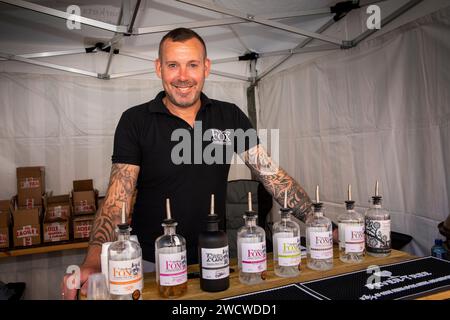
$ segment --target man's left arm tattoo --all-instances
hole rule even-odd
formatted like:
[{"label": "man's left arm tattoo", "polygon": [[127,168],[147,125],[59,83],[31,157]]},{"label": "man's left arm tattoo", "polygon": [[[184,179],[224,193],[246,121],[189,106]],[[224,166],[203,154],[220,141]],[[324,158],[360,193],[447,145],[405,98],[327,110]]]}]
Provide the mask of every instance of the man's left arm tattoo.
[{"label": "man's left arm tattoo", "polygon": [[257,178],[282,207],[284,204],[285,193],[287,193],[287,206],[293,210],[293,215],[298,219],[304,222],[312,213],[311,207],[312,203],[307,193],[293,178],[288,175],[286,171],[277,165],[270,157],[262,146],[258,144],[257,146],[251,148],[240,155],[246,164]]}]

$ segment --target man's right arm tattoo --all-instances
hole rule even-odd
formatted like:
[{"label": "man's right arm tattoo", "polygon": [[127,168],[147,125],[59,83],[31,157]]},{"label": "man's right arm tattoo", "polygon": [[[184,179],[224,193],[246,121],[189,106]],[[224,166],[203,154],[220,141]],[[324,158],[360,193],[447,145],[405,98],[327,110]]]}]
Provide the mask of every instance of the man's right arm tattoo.
[{"label": "man's right arm tattoo", "polygon": [[115,228],[117,224],[121,223],[121,213],[123,202],[126,202],[127,213],[129,213],[133,194],[135,189],[140,167],[133,165],[116,163],[112,165],[110,180],[108,188],[102,207],[98,209],[93,225],[89,245],[101,246],[105,242],[110,242],[115,240]]}]

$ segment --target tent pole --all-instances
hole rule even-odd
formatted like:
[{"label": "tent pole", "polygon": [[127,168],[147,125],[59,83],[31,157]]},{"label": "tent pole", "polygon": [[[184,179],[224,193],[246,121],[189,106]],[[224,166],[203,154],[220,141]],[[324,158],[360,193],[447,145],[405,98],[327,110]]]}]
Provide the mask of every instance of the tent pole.
[{"label": "tent pole", "polygon": [[72,20],[78,22],[82,24],[87,25],[106,30],[119,33],[126,33],[127,29],[126,26],[118,26],[110,24],[100,21],[72,14],[62,11],[43,6],[33,3],[25,1],[19,0],[0,0],[0,2],[41,13],[56,17],[61,18],[65,20]]},{"label": "tent pole", "polygon": [[54,69],[83,75],[89,76],[97,78],[98,77],[97,73],[92,72],[79,69],[70,67],[62,66],[50,63],[40,61],[36,61],[32,59],[25,58],[19,57],[21,56],[10,55],[2,53],[0,53],[0,58],[5,58],[3,59],[17,61],[30,64]]},{"label": "tent pole", "polygon": [[[208,20],[202,21],[196,21],[164,25],[148,27],[143,27],[135,29],[133,35],[149,34],[152,33],[167,32],[171,30],[179,27],[183,27],[192,29],[236,24],[249,23],[249,21],[240,18],[232,17],[231,18],[215,19]],[[255,17],[268,20],[274,20],[294,17],[316,15],[330,14],[331,12],[329,8],[324,8],[322,9],[311,10],[305,11],[296,11],[281,13],[277,13],[265,15],[259,15]]]},{"label": "tent pole", "polygon": [[342,45],[342,41],[338,39],[324,35],[297,28],[284,24],[278,22],[272,21],[265,19],[261,19],[251,15],[241,13],[235,10],[228,9],[203,2],[195,0],[176,0],[176,1],[188,4],[199,7],[205,9],[240,18],[248,21],[271,27],[289,32],[296,34],[305,36],[332,43],[338,45]]},{"label": "tent pole", "polygon": [[[280,59],[270,66],[262,73],[257,77],[256,82],[257,83],[264,77],[268,74],[273,70],[289,59],[294,53],[294,51],[298,50],[304,47],[313,40],[312,38],[308,38],[303,41],[293,49],[291,51],[288,55],[280,58]],[[330,19],[323,25],[318,29],[315,32],[320,33],[324,31],[334,23],[334,19]]]},{"label": "tent pole", "polygon": [[[60,51],[45,52],[26,54],[22,54],[14,55],[18,57],[33,59],[31,58],[40,58],[58,56],[68,55],[86,53],[86,48],[81,48],[83,49],[76,49]],[[96,50],[92,51],[95,52],[95,51]]]}]

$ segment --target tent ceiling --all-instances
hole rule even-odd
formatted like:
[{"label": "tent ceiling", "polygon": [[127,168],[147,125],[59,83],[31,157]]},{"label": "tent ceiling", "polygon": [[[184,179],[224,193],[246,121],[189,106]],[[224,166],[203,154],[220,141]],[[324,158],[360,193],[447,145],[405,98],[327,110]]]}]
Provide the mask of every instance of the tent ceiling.
[{"label": "tent ceiling", "polygon": [[[0,58],[29,63],[39,63],[45,67],[52,67],[65,71],[70,71],[101,78],[113,78],[140,73],[133,71],[152,72],[152,65],[150,61],[156,58],[159,41],[163,34],[174,27],[183,25],[192,26],[206,41],[210,58],[217,62],[236,61],[238,57],[250,51],[266,55],[285,55],[291,50],[314,44],[313,50],[322,50],[336,48],[346,40],[342,35],[340,39],[319,33],[334,22],[329,8],[341,1],[333,0],[278,0],[249,0],[245,1],[231,0],[132,0],[114,1],[98,0],[94,2],[86,0],[31,1],[11,0],[0,1],[0,18],[1,42]],[[89,19],[80,29],[68,30],[64,16],[68,7],[75,4],[81,8],[81,17]],[[112,39],[112,48],[119,49],[118,55],[97,50],[92,54],[83,53],[84,48],[93,46],[100,41],[108,46]],[[257,76],[248,73],[248,68],[240,66],[245,72],[228,74],[227,67],[216,69],[214,73],[238,79],[249,80],[249,76]],[[139,6],[130,36],[124,36],[130,24],[137,3]],[[25,54],[56,52],[62,56],[42,57]],[[380,3],[381,1],[361,0],[360,4]],[[421,0],[409,0],[410,6],[417,4]],[[320,38],[311,43],[309,36]],[[266,74],[273,68],[269,68],[261,74]]]}]

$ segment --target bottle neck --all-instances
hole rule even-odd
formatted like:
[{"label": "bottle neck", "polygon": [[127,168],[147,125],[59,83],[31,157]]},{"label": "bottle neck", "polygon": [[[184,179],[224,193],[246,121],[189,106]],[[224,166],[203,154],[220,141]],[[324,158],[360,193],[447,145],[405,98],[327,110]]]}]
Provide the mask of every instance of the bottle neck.
[{"label": "bottle neck", "polygon": [[256,225],[256,216],[254,217],[250,217],[246,216],[245,219],[245,225],[248,227],[255,227]]},{"label": "bottle neck", "polygon": [[319,217],[323,217],[323,212],[321,211],[314,211],[314,217],[319,218]]},{"label": "bottle neck", "polygon": [[218,225],[218,223],[207,223],[206,230],[206,231],[210,232],[214,232],[219,230]]},{"label": "bottle neck", "polygon": [[291,219],[291,216],[289,212],[282,212],[280,216],[281,216],[281,220],[283,221],[287,221]]},{"label": "bottle neck", "polygon": [[125,241],[130,240],[130,231],[129,229],[125,230],[120,230],[119,228],[118,235],[118,241]]},{"label": "bottle neck", "polygon": [[164,226],[164,235],[175,235],[176,233],[176,227],[174,226]]}]

